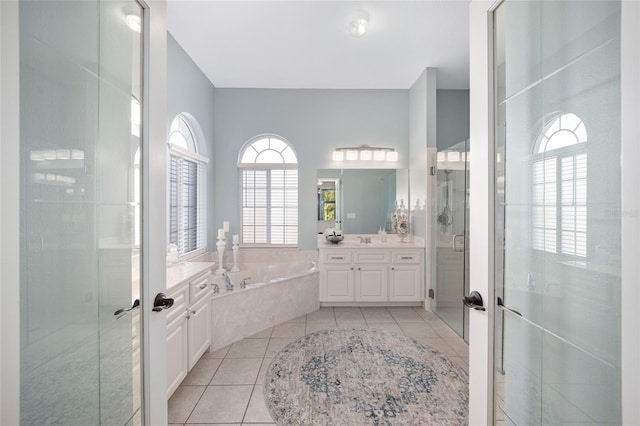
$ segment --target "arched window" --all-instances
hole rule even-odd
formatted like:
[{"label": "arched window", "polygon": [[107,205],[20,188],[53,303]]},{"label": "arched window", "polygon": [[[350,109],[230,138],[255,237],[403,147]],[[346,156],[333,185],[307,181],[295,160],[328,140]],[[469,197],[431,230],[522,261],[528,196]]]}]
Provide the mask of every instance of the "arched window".
[{"label": "arched window", "polygon": [[587,257],[587,155],[586,151],[587,133],[585,125],[579,117],[571,113],[554,115],[548,124],[538,136],[535,144],[533,166],[533,226],[532,247],[547,252],[582,257]]},{"label": "arched window", "polygon": [[242,243],[256,245],[297,245],[298,235],[298,188],[297,157],[289,143],[282,138],[274,135],[262,135],[254,138],[245,144],[240,153],[238,166],[240,170],[241,186],[241,222]]},{"label": "arched window", "polygon": [[209,160],[198,153],[198,143],[195,130],[197,123],[194,119],[183,114],[179,114],[173,120],[170,127],[169,146],[169,171],[168,175],[169,183],[169,244],[176,244],[180,256],[197,253],[206,250],[206,165]]}]

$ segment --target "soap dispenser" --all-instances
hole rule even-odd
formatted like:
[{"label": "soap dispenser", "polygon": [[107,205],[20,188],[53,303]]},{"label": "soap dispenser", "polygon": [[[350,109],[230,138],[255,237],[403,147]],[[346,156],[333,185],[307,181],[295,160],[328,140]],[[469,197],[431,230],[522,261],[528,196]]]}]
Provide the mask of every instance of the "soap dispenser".
[{"label": "soap dispenser", "polygon": [[386,231],[381,225],[379,233],[380,235],[380,241],[382,242],[386,242],[387,240],[387,236]]}]

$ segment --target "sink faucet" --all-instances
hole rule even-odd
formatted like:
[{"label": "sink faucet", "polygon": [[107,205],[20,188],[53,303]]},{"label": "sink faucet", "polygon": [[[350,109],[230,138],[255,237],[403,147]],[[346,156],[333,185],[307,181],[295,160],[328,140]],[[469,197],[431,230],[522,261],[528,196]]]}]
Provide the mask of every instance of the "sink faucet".
[{"label": "sink faucet", "polygon": [[360,239],[360,243],[371,243],[371,237],[359,237]]},{"label": "sink faucet", "polygon": [[212,286],[214,295],[219,293],[219,288],[218,284],[214,283]]},{"label": "sink faucet", "polygon": [[234,287],[234,285],[229,275],[226,271],[222,274],[225,280],[226,288],[227,291],[232,291]]}]

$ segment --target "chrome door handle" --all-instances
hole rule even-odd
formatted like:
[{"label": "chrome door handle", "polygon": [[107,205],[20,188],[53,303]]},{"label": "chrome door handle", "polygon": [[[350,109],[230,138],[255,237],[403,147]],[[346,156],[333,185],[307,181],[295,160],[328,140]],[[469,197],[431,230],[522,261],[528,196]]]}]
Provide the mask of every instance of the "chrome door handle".
[{"label": "chrome door handle", "polygon": [[[453,249],[456,252],[463,252],[464,250],[464,235],[462,234],[454,234],[453,237],[452,241]],[[463,246],[461,250],[458,249],[457,246],[456,242],[458,237],[462,237],[463,239]]]},{"label": "chrome door handle", "polygon": [[483,305],[483,300],[479,292],[473,291],[467,296],[463,296],[462,300],[465,306],[472,308],[476,310],[484,311],[486,310]]}]

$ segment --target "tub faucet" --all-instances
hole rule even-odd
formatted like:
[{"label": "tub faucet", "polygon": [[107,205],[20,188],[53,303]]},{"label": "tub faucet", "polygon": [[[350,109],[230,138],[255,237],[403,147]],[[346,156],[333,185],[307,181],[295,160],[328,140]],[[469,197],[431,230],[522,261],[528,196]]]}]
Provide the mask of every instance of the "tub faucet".
[{"label": "tub faucet", "polygon": [[240,288],[242,289],[246,288],[246,281],[252,278],[250,277],[247,277],[243,278],[240,284]]},{"label": "tub faucet", "polygon": [[229,275],[226,271],[222,274],[225,280],[226,288],[227,291],[232,291],[234,287],[234,285]]}]

